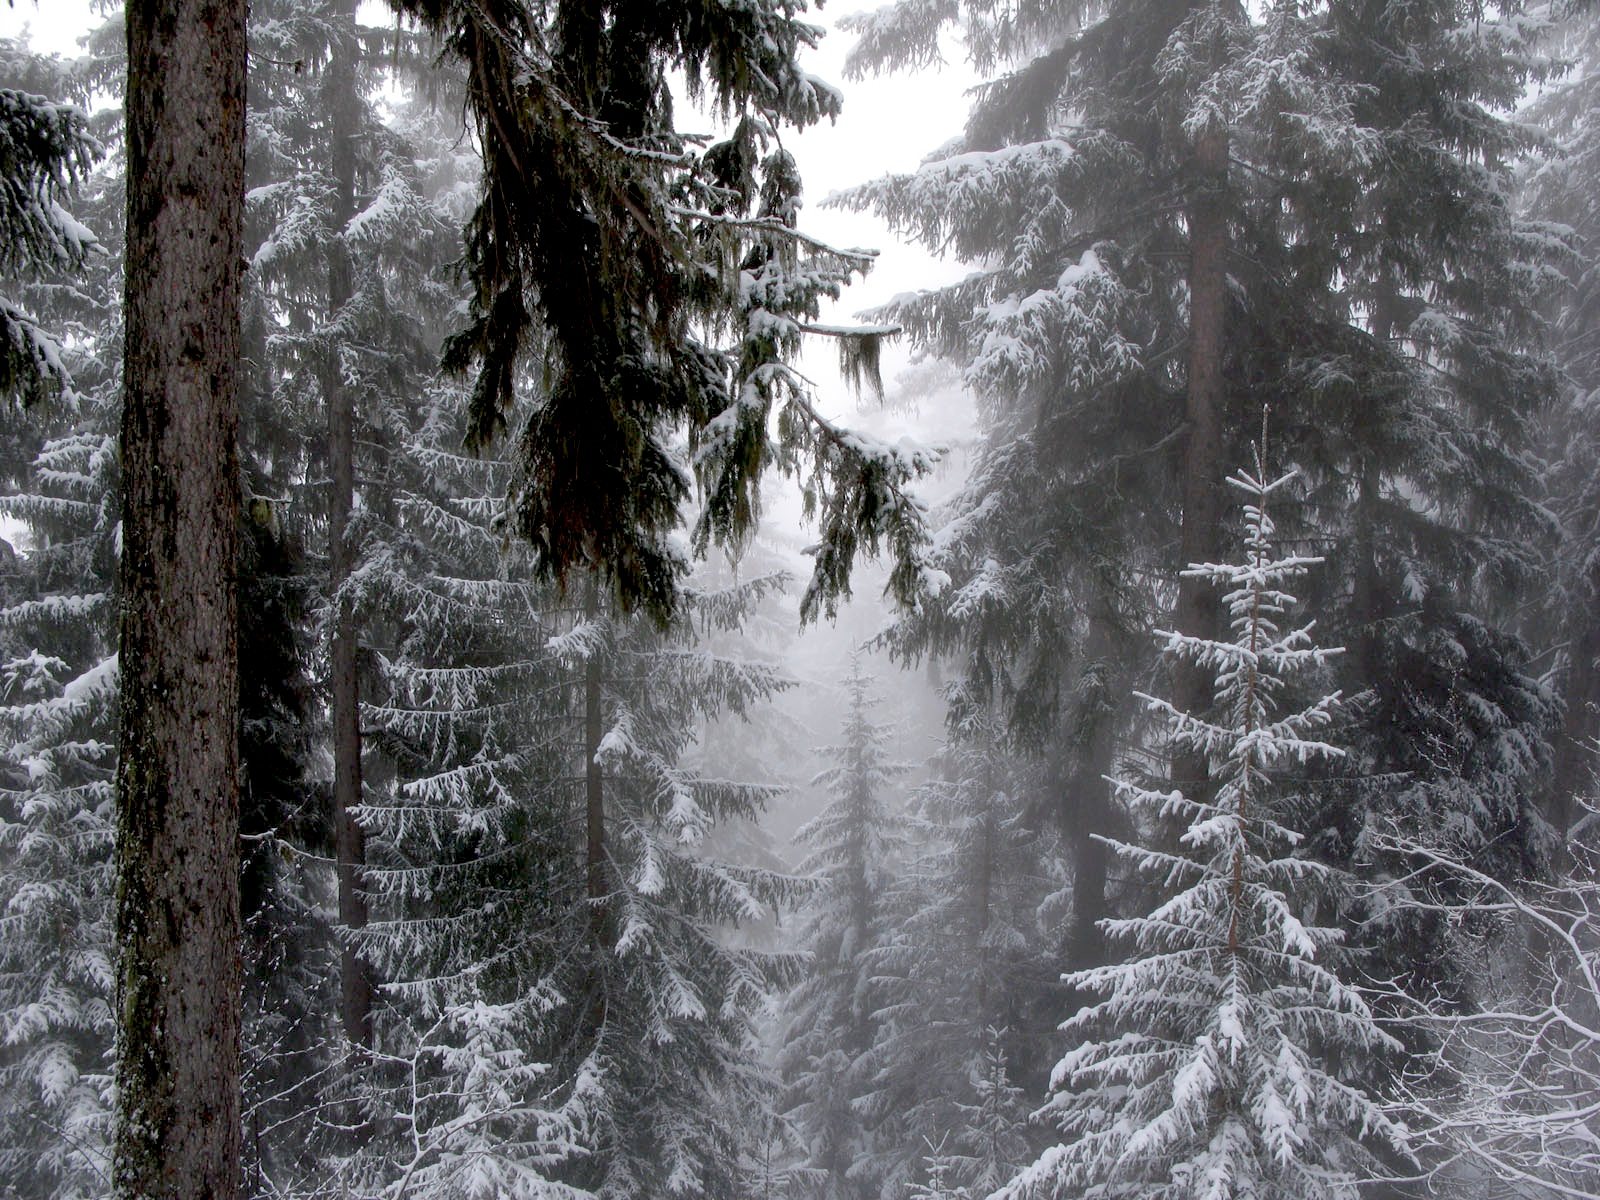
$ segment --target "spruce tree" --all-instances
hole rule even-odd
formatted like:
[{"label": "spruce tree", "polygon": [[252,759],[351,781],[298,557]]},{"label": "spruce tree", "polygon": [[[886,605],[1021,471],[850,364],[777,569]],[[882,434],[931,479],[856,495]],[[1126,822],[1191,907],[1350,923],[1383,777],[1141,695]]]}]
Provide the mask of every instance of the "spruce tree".
[{"label": "spruce tree", "polygon": [[1555,48],[1569,65],[1566,73],[1546,86],[1526,113],[1548,140],[1546,148],[1527,166],[1520,196],[1531,217],[1547,223],[1548,235],[1570,243],[1573,251],[1563,264],[1567,287],[1551,301],[1555,356],[1565,378],[1563,400],[1544,420],[1542,441],[1552,506],[1560,520],[1563,534],[1553,605],[1546,609],[1559,625],[1566,644],[1562,697],[1565,713],[1553,765],[1549,810],[1556,834],[1566,840],[1586,815],[1581,800],[1589,792],[1590,745],[1600,726],[1600,588],[1600,497],[1592,464],[1597,453],[1595,407],[1600,391],[1600,356],[1592,333],[1600,316],[1600,211],[1594,203],[1593,186],[1600,169],[1600,22],[1592,5],[1572,4],[1559,11]]},{"label": "spruce tree", "polygon": [[[1422,821],[1471,821],[1502,871],[1538,870],[1550,843],[1532,800],[1546,755],[1555,697],[1528,669],[1533,651],[1517,638],[1518,612],[1555,532],[1534,471],[1529,420],[1555,393],[1538,314],[1556,242],[1509,207],[1510,169],[1530,139],[1505,108],[1549,67],[1533,43],[1538,26],[1497,7],[1478,20],[1449,4],[1275,6],[1263,11],[1125,3],[1100,7],[900,4],[854,19],[857,70],[923,64],[937,50],[939,30],[959,21],[970,60],[987,75],[964,134],[912,173],[862,186],[842,198],[979,268],[960,284],[896,301],[875,316],[904,323],[916,341],[962,364],[986,422],[973,480],[944,517],[932,559],[953,585],[896,633],[902,653],[957,656],[969,682],[1006,706],[1009,734],[1054,757],[1065,830],[1076,838],[1072,962],[1096,961],[1095,919],[1106,913],[1107,863],[1090,834],[1112,830],[1113,811],[1099,785],[1136,720],[1122,700],[1149,664],[1141,634],[1171,611],[1185,633],[1204,632],[1204,596],[1177,571],[1213,510],[1197,462],[1214,457],[1215,433],[1195,409],[1205,389],[1227,452],[1241,452],[1263,398],[1287,415],[1281,444],[1308,484],[1305,502],[1281,514],[1288,538],[1328,552],[1314,600],[1353,651],[1335,669],[1357,704],[1348,781],[1330,789],[1307,831],[1328,858],[1356,865],[1371,815],[1401,805]],[[1222,204],[1227,284],[1221,394],[1195,352],[1197,242],[1211,204]],[[1380,921],[1365,926],[1389,963],[1429,986],[1452,975],[1438,931]],[[1179,664],[1184,702],[1200,710],[1208,680]],[[1226,140],[1226,173],[1205,169],[1203,140]],[[1174,782],[1194,786],[1204,764],[1178,757]]]},{"label": "spruce tree", "polygon": [[[65,1200],[103,1196],[110,1173],[112,996],[115,944],[111,928],[117,687],[113,615],[115,374],[111,396],[86,390],[55,420],[32,462],[8,462],[4,512],[24,526],[29,542],[26,555],[7,555],[0,633],[4,647],[0,728],[5,732],[0,818],[0,1105],[0,1195]],[[92,367],[67,359],[81,388],[87,387]],[[25,419],[37,427],[42,405]]]},{"label": "spruce tree", "polygon": [[[947,594],[901,627],[902,652],[959,655],[970,686],[1005,706],[1009,736],[1050,758],[1061,785],[1057,817],[1074,846],[1076,911],[1065,953],[1081,964],[1101,957],[1095,922],[1107,913],[1105,856],[1092,834],[1110,832],[1115,821],[1103,782],[1131,716],[1123,700],[1143,664],[1144,632],[1165,608],[1186,634],[1212,636],[1217,618],[1211,599],[1178,571],[1185,560],[1214,557],[1222,543],[1219,501],[1225,447],[1240,445],[1244,333],[1233,287],[1257,178],[1289,156],[1316,163],[1362,157],[1366,135],[1350,115],[1351,89],[1314,62],[1317,13],[1279,6],[1257,18],[1231,5],[1124,3],[1106,6],[965,4],[930,13],[917,4],[898,4],[846,23],[861,37],[851,63],[858,72],[924,62],[945,25],[960,21],[969,59],[991,77],[979,92],[965,132],[911,174],[862,185],[841,198],[980,268],[959,284],[895,301],[876,316],[904,323],[916,341],[961,363],[986,419],[975,471],[936,539],[935,563],[953,578]],[[1173,667],[1186,704],[1203,708],[1210,679],[1180,663]],[[1193,785],[1206,764],[1179,756],[1171,770]]]},{"label": "spruce tree", "polygon": [[845,684],[849,701],[838,744],[826,752],[833,761],[813,781],[827,790],[829,802],[796,836],[811,849],[799,869],[818,878],[818,893],[805,911],[801,934],[812,959],[807,974],[787,1000],[784,1042],[780,1057],[792,1119],[805,1154],[800,1186],[807,1192],[830,1200],[875,1197],[893,1165],[894,1135],[880,1137],[879,1124],[893,1129],[898,1115],[879,1105],[869,1052],[882,1024],[872,966],[873,952],[885,943],[888,895],[902,832],[887,789],[904,768],[887,758],[887,728],[872,722],[873,684],[857,656]]},{"label": "spruce tree", "polygon": [[[799,478],[823,534],[803,612],[828,611],[847,590],[855,552],[886,548],[894,561],[889,587],[906,601],[927,587],[922,512],[904,487],[932,464],[930,452],[875,441],[823,418],[789,360],[804,332],[839,337],[853,372],[871,375],[882,327],[839,329],[817,325],[818,305],[871,264],[871,253],[829,247],[798,232],[799,179],[780,135],[838,115],[840,93],[801,69],[796,56],[819,35],[792,3],[666,7],[641,1],[598,6],[570,1],[539,9],[438,0],[409,0],[399,6],[464,64],[468,105],[485,161],[476,206],[467,223],[465,264],[471,287],[469,321],[447,343],[445,365],[474,373],[471,441],[486,446],[508,422],[523,365],[536,358],[547,385],[526,412],[515,454],[511,520],[536,549],[535,568],[557,581],[594,572],[624,613],[641,607],[662,621],[677,608],[686,555],[676,541],[692,482],[704,497],[692,544],[742,546],[759,514],[759,480],[772,467]],[[677,130],[669,81],[674,74],[727,121],[732,135],[701,150]]]},{"label": "spruce tree", "polygon": [[[1317,736],[1331,724],[1340,699],[1334,692],[1297,707],[1296,680],[1314,679],[1335,653],[1315,646],[1307,627],[1280,626],[1295,599],[1284,589],[1319,560],[1275,552],[1268,500],[1283,493],[1293,474],[1269,481],[1260,454],[1253,469],[1230,480],[1245,494],[1246,559],[1235,565],[1196,564],[1191,573],[1222,588],[1234,635],[1229,642],[1165,633],[1165,650],[1202,665],[1213,674],[1221,717],[1186,712],[1168,701],[1144,697],[1174,740],[1208,759],[1217,790],[1196,800],[1180,789],[1118,781],[1117,789],[1145,818],[1153,836],[1144,844],[1116,843],[1118,855],[1164,890],[1149,915],[1106,922],[1107,935],[1130,950],[1128,960],[1076,973],[1068,981],[1101,998],[1067,1018],[1062,1030],[1081,1039],[1056,1065],[1047,1113],[1065,1137],[997,1194],[1006,1197],[1089,1194],[1108,1197],[1350,1197],[1369,1170],[1374,1146],[1404,1150],[1404,1133],[1360,1082],[1362,1062],[1399,1048],[1376,1022],[1365,1001],[1335,970],[1340,931],[1315,923],[1316,909],[1346,883],[1340,872],[1301,853],[1294,776],[1309,764],[1341,753]],[[1187,827],[1175,846],[1166,849],[1153,835],[1174,819]]]},{"label": "spruce tree", "polygon": [[[1060,1006],[1055,932],[1070,892],[1059,843],[1050,828],[1039,829],[1035,812],[1042,783],[1036,763],[1006,754],[998,722],[982,708],[963,704],[954,698],[962,715],[938,764],[939,776],[914,791],[908,812],[906,859],[887,898],[884,943],[868,953],[880,1021],[866,1065],[901,1130],[896,1174],[913,1175],[919,1148],[942,1145],[949,1184],[987,1195],[1020,1165],[1027,1146],[1024,1113],[988,1094],[1002,1074],[1011,1095],[1008,1061],[1041,1064],[1022,1079],[1036,1091],[1044,1087],[1047,1046],[1039,1016]],[[998,1143],[1012,1156],[1000,1178],[978,1183],[1001,1168],[980,1165],[970,1154],[993,1153]],[[973,1123],[976,1112],[987,1122],[981,1135]],[[1001,1108],[1013,1121],[1005,1130]]]},{"label": "spruce tree", "polygon": [[603,1196],[627,1197],[653,1185],[672,1195],[737,1196],[742,1183],[740,1140],[773,1108],[772,1080],[755,1066],[757,1022],[772,992],[793,982],[798,965],[793,955],[737,941],[734,929],[793,907],[803,886],[785,872],[720,860],[707,837],[721,825],[757,818],[782,788],[729,775],[723,763],[688,760],[706,721],[722,715],[743,719],[789,683],[775,666],[703,648],[691,619],[711,630],[732,631],[774,585],[768,579],[690,596],[684,624],[664,636],[645,621],[587,609],[577,625],[552,644],[581,679],[583,700],[582,899],[564,925],[584,935],[568,955],[576,969],[562,986],[574,999],[575,1045],[599,1064],[598,1142],[589,1165],[580,1164],[571,1179]]},{"label": "spruce tree", "polygon": [[[0,193],[0,274],[12,290],[18,282],[35,281],[43,274],[75,273],[101,246],[94,233],[66,209],[72,190],[85,179],[103,147],[90,131],[85,82],[58,62],[43,60],[13,41],[0,42]],[[26,404],[72,391],[72,377],[64,361],[59,331],[50,330],[13,297],[0,296],[0,390],[8,400]]]}]

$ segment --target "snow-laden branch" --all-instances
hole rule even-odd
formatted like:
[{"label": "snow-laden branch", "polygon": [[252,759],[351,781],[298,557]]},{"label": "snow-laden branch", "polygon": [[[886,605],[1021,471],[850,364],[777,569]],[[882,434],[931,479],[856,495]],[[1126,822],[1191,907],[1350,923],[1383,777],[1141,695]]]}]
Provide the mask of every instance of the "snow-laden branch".
[{"label": "snow-laden branch", "polygon": [[1593,1200],[1600,1195],[1600,884],[1584,864],[1554,883],[1512,884],[1488,874],[1457,853],[1393,830],[1371,836],[1372,849],[1413,864],[1411,872],[1378,887],[1385,906],[1428,913],[1457,925],[1493,920],[1498,941],[1512,957],[1510,993],[1488,1007],[1460,1011],[1396,994],[1405,1021],[1439,1047],[1436,1054],[1405,1079],[1404,1107],[1422,1146],[1431,1184],[1456,1189],[1467,1179],[1491,1180],[1494,1195],[1558,1196]]}]

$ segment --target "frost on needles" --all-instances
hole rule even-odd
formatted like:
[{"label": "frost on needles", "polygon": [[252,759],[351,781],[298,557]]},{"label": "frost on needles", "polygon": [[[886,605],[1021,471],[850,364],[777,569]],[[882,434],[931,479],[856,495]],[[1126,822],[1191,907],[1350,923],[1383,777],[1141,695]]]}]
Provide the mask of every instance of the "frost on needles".
[{"label": "frost on needles", "polygon": [[[1300,679],[1314,676],[1337,651],[1315,646],[1309,624],[1285,630],[1279,626],[1296,601],[1285,588],[1319,559],[1275,554],[1268,500],[1295,478],[1293,473],[1269,481],[1258,450],[1254,473],[1241,471],[1228,481],[1245,495],[1245,562],[1191,565],[1188,573],[1223,588],[1233,636],[1228,642],[1161,632],[1167,654],[1215,672],[1215,714],[1184,713],[1163,699],[1141,697],[1166,726],[1173,748],[1205,754],[1211,782],[1189,794],[1114,779],[1115,789],[1151,833],[1145,844],[1111,843],[1130,869],[1166,897],[1145,917],[1101,922],[1109,940],[1127,949],[1126,961],[1066,975],[1066,985],[1098,997],[1061,1026],[1076,1045],[1053,1070],[1053,1095],[1041,1112],[1064,1136],[996,1195],[1002,1200],[1059,1195],[1108,1200],[1353,1200],[1377,1153],[1405,1154],[1405,1131],[1359,1083],[1362,1065],[1399,1047],[1378,1025],[1363,998],[1331,970],[1327,958],[1342,936],[1310,916],[1344,881],[1341,871],[1296,853],[1302,836],[1292,826],[1293,778],[1308,765],[1343,753],[1319,737],[1336,715],[1338,692],[1281,712]],[[1160,831],[1185,828],[1174,843]]]}]

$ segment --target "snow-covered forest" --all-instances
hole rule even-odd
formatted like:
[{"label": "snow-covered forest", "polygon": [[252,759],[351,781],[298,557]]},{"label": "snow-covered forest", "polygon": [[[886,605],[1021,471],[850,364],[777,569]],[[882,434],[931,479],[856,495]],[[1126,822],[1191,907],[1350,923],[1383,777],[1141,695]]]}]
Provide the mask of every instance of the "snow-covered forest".
[{"label": "snow-covered forest", "polygon": [[[103,0],[62,52],[0,39],[0,1200],[1600,1200],[1600,4],[1585,0],[894,0],[885,6],[770,0]],[[883,149],[809,179],[805,139],[832,125]],[[966,115],[935,129],[915,98],[943,86]],[[15,14],[39,27],[78,21],[44,6]],[[868,228],[888,252],[823,235]]]}]

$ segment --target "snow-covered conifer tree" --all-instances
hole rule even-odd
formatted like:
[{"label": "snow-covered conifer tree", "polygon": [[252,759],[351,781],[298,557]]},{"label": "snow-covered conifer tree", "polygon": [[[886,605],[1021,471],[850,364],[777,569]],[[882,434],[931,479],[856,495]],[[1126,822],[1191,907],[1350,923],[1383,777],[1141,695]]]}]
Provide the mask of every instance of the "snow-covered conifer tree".
[{"label": "snow-covered conifer tree", "polygon": [[1549,236],[1572,240],[1573,252],[1564,264],[1568,287],[1553,299],[1553,349],[1566,381],[1564,400],[1546,415],[1544,448],[1551,502],[1564,532],[1551,604],[1539,611],[1553,615],[1565,638],[1564,727],[1556,748],[1549,811],[1557,834],[1564,839],[1589,815],[1580,801],[1589,791],[1593,739],[1600,733],[1600,500],[1600,478],[1592,466],[1600,450],[1600,349],[1593,331],[1600,325],[1600,207],[1595,200],[1595,180],[1600,177],[1600,12],[1591,4],[1558,6],[1557,47],[1569,64],[1566,73],[1543,88],[1526,113],[1548,140],[1548,147],[1527,169],[1521,196],[1531,216],[1548,223]]},{"label": "snow-covered conifer tree", "polygon": [[73,404],[78,416],[47,438],[17,489],[0,500],[0,510],[25,526],[30,543],[21,556],[7,550],[0,624],[0,743],[0,1091],[0,1171],[18,1196],[79,1200],[102,1195],[109,1170],[112,966],[111,879],[117,688],[111,576],[114,560],[114,404],[102,405],[85,393]]},{"label": "snow-covered conifer tree", "polygon": [[[106,252],[83,259],[47,251],[54,222],[82,230],[59,206],[87,159],[34,163],[32,135],[7,123],[2,137],[27,174],[6,188],[6,233],[22,238],[0,254],[15,290],[3,301],[7,336],[17,333],[12,320],[30,321],[28,339],[46,327],[64,340],[42,360],[10,363],[23,347],[8,340],[6,378],[15,398],[38,401],[25,412],[9,402],[0,423],[0,507],[18,544],[0,544],[0,1192],[44,1200],[83,1200],[104,1195],[109,1168],[113,959],[111,920],[117,708],[114,585],[117,519],[115,442],[119,405],[121,187],[102,170],[84,177],[78,212],[96,227]],[[8,105],[4,122],[42,120],[57,134],[89,142],[83,115],[68,104],[48,104],[37,92],[86,102],[95,64],[36,59],[14,43],[0,43],[0,105]],[[115,117],[95,118],[99,145],[115,137]],[[10,222],[44,221],[31,235]]]},{"label": "snow-covered conifer tree", "polygon": [[[0,272],[11,291],[20,282],[36,282],[42,274],[77,271],[100,245],[95,234],[64,207],[72,190],[85,179],[103,147],[90,131],[85,82],[57,60],[32,55],[23,45],[7,40],[0,42],[0,157],[6,174],[0,189]],[[0,395],[25,404],[71,391],[72,377],[64,359],[59,331],[50,330],[13,294],[0,296]]]},{"label": "snow-covered conifer tree", "polygon": [[[1165,700],[1144,697],[1174,740],[1210,761],[1215,790],[1211,795],[1118,781],[1117,793],[1143,815],[1151,832],[1146,844],[1116,843],[1117,854],[1166,893],[1149,915],[1105,922],[1111,942],[1127,949],[1127,960],[1075,973],[1067,982],[1100,997],[1062,1024],[1074,1045],[1054,1068],[1054,1093],[1042,1111],[1065,1136],[997,1194],[1008,1199],[1091,1195],[1109,1200],[1344,1200],[1355,1196],[1377,1146],[1400,1150],[1405,1134],[1358,1081],[1362,1063],[1395,1047],[1358,992],[1340,979],[1333,960],[1342,933],[1316,923],[1317,901],[1341,885],[1339,871],[1297,853],[1295,774],[1309,763],[1341,753],[1318,736],[1333,720],[1338,693],[1298,706],[1296,681],[1314,678],[1335,652],[1315,646],[1308,626],[1282,627],[1295,598],[1284,589],[1318,560],[1275,553],[1268,503],[1294,476],[1269,479],[1259,452],[1253,469],[1229,480],[1245,494],[1246,558],[1237,565],[1192,565],[1191,574],[1223,589],[1234,637],[1224,641],[1167,633],[1164,647],[1214,673],[1219,716],[1181,711]],[[1172,822],[1186,827],[1175,845],[1163,845],[1159,830]]]},{"label": "snow-covered conifer tree", "polygon": [[[1035,760],[1005,752],[997,719],[957,695],[949,744],[938,762],[939,776],[914,791],[907,820],[905,861],[886,900],[883,942],[868,953],[880,1018],[867,1064],[903,1132],[893,1149],[901,1155],[893,1170],[908,1177],[918,1171],[918,1148],[940,1144],[952,1155],[970,1148],[980,1083],[994,1075],[997,1062],[1025,1060],[1035,1065],[1028,1083],[1043,1087],[1048,1043],[1038,1013],[1052,1010],[1058,987],[1059,928],[1070,890],[1058,838],[1038,810],[1042,779]],[[953,1185],[975,1188],[976,1168],[963,1161],[950,1177]],[[1014,1111],[1015,1124],[1002,1139],[1015,1152],[1026,1114]],[[1019,1166],[1024,1155],[1018,1151],[1008,1165]]]},{"label": "snow-covered conifer tree", "polygon": [[886,1109],[868,1056],[881,1023],[871,966],[873,952],[885,942],[888,896],[903,834],[889,790],[904,768],[887,757],[888,729],[870,719],[877,701],[858,654],[845,682],[849,704],[842,724],[840,742],[826,752],[833,762],[814,778],[830,796],[825,806],[796,836],[811,849],[800,870],[817,876],[819,891],[804,913],[801,935],[812,957],[807,975],[788,999],[785,1043],[779,1057],[788,1091],[789,1113],[806,1154],[799,1186],[824,1200],[862,1200],[876,1196],[901,1147],[880,1136],[878,1125],[896,1126],[900,1115]]},{"label": "snow-covered conifer tree", "polygon": [[[820,303],[870,266],[872,253],[827,246],[797,230],[799,174],[780,137],[840,112],[840,93],[802,68],[798,56],[821,32],[801,19],[807,5],[784,0],[703,6],[483,5],[460,0],[406,0],[396,6],[434,37],[467,73],[466,99],[484,156],[476,207],[466,224],[464,266],[472,289],[464,326],[448,341],[446,364],[474,372],[472,435],[484,447],[503,429],[517,404],[521,365],[537,357],[543,381],[539,403],[522,409],[509,518],[536,548],[535,569],[553,579],[596,573],[625,610],[643,606],[661,620],[676,608],[687,555],[675,533],[688,523],[691,480],[706,501],[693,543],[739,546],[756,527],[760,477],[772,467],[798,478],[820,518],[821,544],[804,607],[814,613],[848,594],[848,569],[857,549],[886,546],[895,560],[890,582],[904,600],[924,588],[922,511],[904,490],[934,456],[845,431],[816,411],[810,386],[788,361],[802,333],[839,337],[853,366],[871,369],[883,327],[831,328],[817,324]],[[676,78],[725,118],[732,136],[707,147],[678,131],[670,81]]]},{"label": "snow-covered conifer tree", "polygon": [[558,1064],[580,1054],[596,1064],[599,1094],[593,1155],[564,1178],[618,1200],[654,1187],[671,1196],[734,1197],[743,1185],[740,1139],[762,1123],[774,1104],[771,1078],[757,1067],[757,1023],[772,992],[793,982],[800,965],[793,954],[750,946],[731,935],[735,927],[792,907],[805,888],[801,880],[767,867],[720,861],[706,838],[717,826],[757,816],[782,788],[738,778],[727,763],[690,759],[706,722],[723,715],[739,719],[789,684],[777,666],[703,648],[694,622],[727,633],[774,587],[773,579],[757,579],[725,589],[686,595],[682,621],[664,632],[638,616],[621,618],[595,602],[551,646],[577,677],[575,710],[583,716],[581,754],[569,769],[584,786],[564,789],[559,813],[568,832],[564,966],[557,978],[572,1002],[565,1038],[550,1050]]}]

